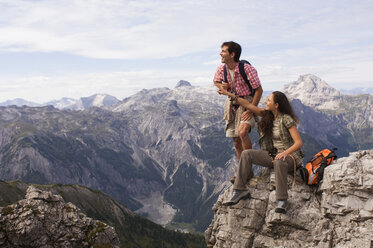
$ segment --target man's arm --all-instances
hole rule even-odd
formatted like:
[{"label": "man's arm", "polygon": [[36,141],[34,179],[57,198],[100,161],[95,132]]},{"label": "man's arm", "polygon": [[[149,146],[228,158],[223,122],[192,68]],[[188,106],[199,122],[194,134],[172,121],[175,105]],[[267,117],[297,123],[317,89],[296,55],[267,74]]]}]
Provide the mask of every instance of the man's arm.
[{"label": "man's arm", "polygon": [[230,89],[229,88],[229,84],[221,81],[214,81],[215,86],[219,89],[222,87],[226,90]]},{"label": "man's arm", "polygon": [[220,81],[215,81],[213,82],[216,87],[220,88],[222,84],[222,82]]},{"label": "man's arm", "polygon": [[252,104],[255,104],[253,105],[258,106],[259,103],[263,92],[263,90],[261,86],[259,86],[259,87],[255,89],[255,92],[253,98]]}]

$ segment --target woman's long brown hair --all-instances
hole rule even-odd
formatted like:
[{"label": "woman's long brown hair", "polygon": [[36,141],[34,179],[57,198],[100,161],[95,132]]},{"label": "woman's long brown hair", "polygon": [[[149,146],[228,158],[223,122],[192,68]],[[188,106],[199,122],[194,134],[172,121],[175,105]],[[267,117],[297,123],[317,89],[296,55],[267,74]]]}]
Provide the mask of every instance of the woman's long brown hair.
[{"label": "woman's long brown hair", "polygon": [[[273,98],[275,105],[277,102],[278,106],[278,111],[283,114],[287,114],[291,116],[295,122],[299,122],[299,121],[292,108],[285,94],[279,91],[275,91],[271,94],[273,94]],[[273,126],[274,116],[272,112],[268,110],[265,110],[259,123],[258,122],[258,126],[261,132],[266,136],[272,137],[272,132]]]}]

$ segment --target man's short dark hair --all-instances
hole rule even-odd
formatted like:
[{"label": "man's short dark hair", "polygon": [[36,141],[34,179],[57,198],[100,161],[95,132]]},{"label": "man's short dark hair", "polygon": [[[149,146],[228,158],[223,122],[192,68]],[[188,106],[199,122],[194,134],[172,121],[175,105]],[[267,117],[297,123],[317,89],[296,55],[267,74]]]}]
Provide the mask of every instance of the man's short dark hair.
[{"label": "man's short dark hair", "polygon": [[231,41],[227,41],[229,42],[224,42],[221,46],[221,47],[226,46],[228,47],[228,52],[231,54],[233,52],[235,53],[234,60],[235,62],[239,62],[240,57],[241,53],[242,50],[240,45],[238,43]]}]

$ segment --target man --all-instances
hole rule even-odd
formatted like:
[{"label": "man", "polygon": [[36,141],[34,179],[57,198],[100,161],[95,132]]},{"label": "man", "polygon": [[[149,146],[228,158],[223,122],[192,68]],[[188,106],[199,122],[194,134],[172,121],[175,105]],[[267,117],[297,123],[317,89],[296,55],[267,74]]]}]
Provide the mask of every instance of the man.
[{"label": "man", "polygon": [[[239,60],[241,53],[241,46],[232,41],[222,43],[220,53],[222,65],[218,67],[214,77],[214,82],[217,87],[221,87],[235,94],[248,100],[257,106],[260,100],[263,91],[255,68],[248,63],[244,63],[244,70],[250,82],[252,89],[256,89],[254,95],[251,94],[250,88],[241,75],[239,69]],[[240,106],[232,99],[227,98],[225,105],[224,118],[226,121],[226,125],[225,129],[227,137],[232,137],[238,160],[240,159],[242,151],[248,149],[252,149],[252,143],[248,135],[252,128],[254,128],[255,123],[255,119],[250,111],[245,109],[241,106]],[[226,78],[224,75],[224,66],[226,69]]]}]

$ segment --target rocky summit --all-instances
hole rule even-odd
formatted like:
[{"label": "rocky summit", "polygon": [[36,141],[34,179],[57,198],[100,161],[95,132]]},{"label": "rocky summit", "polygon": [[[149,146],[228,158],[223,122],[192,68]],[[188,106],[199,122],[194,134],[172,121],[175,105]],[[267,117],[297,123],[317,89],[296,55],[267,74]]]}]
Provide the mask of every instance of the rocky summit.
[{"label": "rocky summit", "polygon": [[351,153],[349,157],[340,158],[325,169],[324,179],[318,187],[311,187],[304,184],[294,184],[293,176],[288,175],[289,195],[289,206],[286,214],[275,213],[275,203],[274,174],[272,170],[263,170],[261,175],[250,180],[248,187],[251,193],[251,199],[245,199],[233,206],[223,206],[222,203],[230,198],[232,191],[232,186],[223,193],[213,207],[214,219],[205,233],[207,247],[228,247],[233,248],[248,247],[354,247],[369,248],[373,246],[373,149]]},{"label": "rocky summit", "polygon": [[74,247],[119,247],[119,239],[114,229],[103,222],[91,219],[82,213],[76,206],[71,203],[66,203],[60,195],[54,195],[50,192],[42,191],[32,186],[27,189],[26,199],[21,200],[14,204],[0,208],[0,247],[10,248],[21,247],[39,247],[44,248],[59,247],[63,248]]}]

